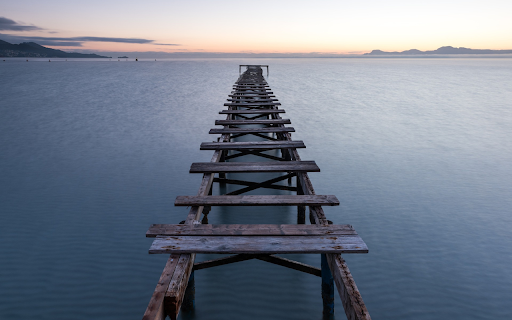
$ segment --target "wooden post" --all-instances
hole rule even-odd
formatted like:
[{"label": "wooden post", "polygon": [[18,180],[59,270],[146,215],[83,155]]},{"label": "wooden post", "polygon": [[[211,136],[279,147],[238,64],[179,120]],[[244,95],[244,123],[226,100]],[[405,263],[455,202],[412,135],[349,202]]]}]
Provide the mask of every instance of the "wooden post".
[{"label": "wooden post", "polygon": [[185,293],[182,305],[182,308],[183,312],[190,312],[194,310],[195,306],[195,288],[194,271],[192,271],[190,275],[187,287]]},{"label": "wooden post", "polygon": [[[300,206],[300,204],[297,208],[298,213],[297,218],[297,224],[305,224],[306,222],[306,207],[304,206]],[[304,194],[298,175],[296,178],[297,195],[302,195]]]},{"label": "wooden post", "polygon": [[334,284],[332,275],[329,266],[327,259],[325,254],[321,254],[321,264],[322,286],[323,313],[324,317],[329,316],[334,316]]}]

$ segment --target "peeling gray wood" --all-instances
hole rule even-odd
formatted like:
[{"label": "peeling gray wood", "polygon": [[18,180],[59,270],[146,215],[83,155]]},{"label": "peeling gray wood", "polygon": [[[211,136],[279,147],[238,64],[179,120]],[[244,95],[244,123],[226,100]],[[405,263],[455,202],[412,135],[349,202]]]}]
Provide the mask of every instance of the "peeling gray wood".
[{"label": "peeling gray wood", "polygon": [[201,235],[214,236],[281,236],[285,237],[290,236],[328,236],[332,235],[341,236],[356,236],[357,234],[351,225],[288,225],[266,224],[241,224],[205,225],[161,224],[154,224],[147,230],[146,237],[169,236],[197,236]]},{"label": "peeling gray wood", "polygon": [[221,172],[225,173],[234,172],[320,172],[320,169],[314,161],[270,161],[266,162],[228,162],[218,163],[204,162],[192,163],[190,170],[190,173],[216,173]]},{"label": "peeling gray wood", "polygon": [[281,109],[263,109],[261,110],[223,110],[218,113],[221,114],[266,114],[281,113],[285,113],[285,110]]},{"label": "peeling gray wood", "polygon": [[291,123],[290,119],[254,119],[252,120],[217,120],[215,121],[215,125],[246,125],[263,124],[267,125],[284,124],[289,124]]},{"label": "peeling gray wood", "polygon": [[265,133],[288,132],[295,132],[295,129],[292,127],[267,127],[265,128],[224,128],[220,129],[214,128],[209,131],[209,134],[227,134],[248,133]]},{"label": "peeling gray wood", "polygon": [[208,206],[291,206],[314,205],[335,206],[339,205],[339,201],[336,196],[332,195],[234,195],[230,196],[223,195],[219,196],[177,196],[175,202],[175,206],[199,206],[203,205]]},{"label": "peeling gray wood", "polygon": [[332,235],[328,236],[245,236],[157,236],[153,242],[149,250],[150,254],[200,253],[221,254],[277,254],[306,253],[367,253],[368,249],[363,240],[357,235]]}]

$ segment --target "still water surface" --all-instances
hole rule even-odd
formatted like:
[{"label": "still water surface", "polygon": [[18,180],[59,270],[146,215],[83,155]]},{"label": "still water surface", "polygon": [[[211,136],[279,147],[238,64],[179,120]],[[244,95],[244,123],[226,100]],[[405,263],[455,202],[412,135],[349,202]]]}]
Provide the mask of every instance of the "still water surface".
[{"label": "still water surface", "polygon": [[[328,219],[340,224],[351,223],[369,246],[369,255],[344,255],[373,319],[467,319],[512,318],[512,212],[512,59],[304,59],[220,60],[113,62],[105,61],[29,62],[9,60],[0,64],[0,319],[141,319],[167,257],[146,254],[151,241],[143,236],[151,223],[176,223],[184,219],[188,209],[172,207],[176,195],[196,195],[201,176],[187,173],[191,162],[210,161],[211,152],[198,150],[201,142],[215,139],[208,134],[238,74],[238,64],[270,64],[268,81],[297,132],[291,135],[308,146],[299,152],[303,160],[315,160],[323,172],[309,174],[318,194],[335,194],[342,206],[325,208]],[[320,278],[257,261],[246,262],[196,272],[196,312],[186,319],[321,319]],[[211,212],[209,223],[296,223],[293,209],[277,211],[228,208]],[[319,267],[320,260],[316,255],[296,255],[290,257]],[[341,303],[336,297],[336,319],[345,319]]]}]

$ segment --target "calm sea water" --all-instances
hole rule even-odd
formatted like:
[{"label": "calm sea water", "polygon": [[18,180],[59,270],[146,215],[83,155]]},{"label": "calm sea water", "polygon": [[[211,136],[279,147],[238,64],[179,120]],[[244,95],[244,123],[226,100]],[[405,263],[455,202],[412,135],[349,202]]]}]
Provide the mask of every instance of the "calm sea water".
[{"label": "calm sea water", "polygon": [[[199,151],[199,143],[216,139],[208,134],[238,74],[238,64],[270,64],[269,82],[296,130],[292,138],[305,141],[307,148],[299,151],[303,160],[315,160],[323,172],[309,174],[318,194],[336,194],[342,206],[325,208],[330,221],[352,224],[370,248],[369,255],[344,255],[373,319],[467,319],[512,318],[512,92],[512,59],[271,59],[263,60],[217,60],[113,62],[107,61],[37,61],[9,60],[0,63],[0,319],[141,319],[167,257],[147,254],[151,241],[143,236],[151,223],[176,223],[184,219],[188,210],[172,206],[176,195],[196,195],[201,176],[187,173],[191,162],[210,161],[211,151]],[[251,261],[196,272],[196,312],[181,319],[321,319],[320,278],[257,261]],[[274,211],[230,208],[211,212],[210,223],[295,223],[294,209]],[[295,255],[290,257],[317,266],[321,263],[317,255]],[[336,319],[345,319],[341,303],[336,296]]]}]

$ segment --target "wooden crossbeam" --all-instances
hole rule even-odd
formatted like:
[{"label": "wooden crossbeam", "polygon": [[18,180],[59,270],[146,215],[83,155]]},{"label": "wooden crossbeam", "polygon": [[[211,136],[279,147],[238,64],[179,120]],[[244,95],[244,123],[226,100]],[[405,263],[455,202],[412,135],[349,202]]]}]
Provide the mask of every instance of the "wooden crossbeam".
[{"label": "wooden crossbeam", "polygon": [[293,269],[299,271],[321,277],[321,269],[314,267],[310,266],[306,264],[288,259],[281,257],[273,255],[260,255],[256,257],[256,259],[264,261],[285,267]]},{"label": "wooden crossbeam", "polygon": [[253,259],[257,258],[258,255],[237,254],[237,255],[230,256],[212,260],[205,261],[197,263],[194,264],[194,270],[198,270],[219,266],[234,263]]},{"label": "wooden crossbeam", "polygon": [[288,132],[295,132],[295,129],[292,127],[268,127],[264,128],[218,128],[220,129],[214,128],[209,131],[209,134],[229,134],[242,133],[246,134],[253,133],[265,133]]},{"label": "wooden crossbeam", "polygon": [[258,149],[262,149],[266,150],[273,149],[298,148],[304,148],[306,147],[303,141],[298,140],[294,141],[274,141],[242,142],[205,142],[201,143],[200,150],[235,150]]},{"label": "wooden crossbeam", "polygon": [[145,235],[152,238],[159,236],[245,236],[327,236],[331,235],[348,236],[358,235],[353,227],[347,224],[343,225],[329,225],[325,226],[313,225],[277,224],[223,224],[219,225],[211,224],[186,225],[182,224],[152,224]]},{"label": "wooden crossbeam", "polygon": [[290,119],[264,119],[258,120],[254,119],[256,120],[217,120],[215,121],[215,125],[246,125],[261,124],[266,125],[285,124],[289,124],[291,123]]},{"label": "wooden crossbeam", "polygon": [[321,270],[318,268],[310,266],[306,264],[281,257],[273,255],[247,254],[239,254],[231,256],[202,262],[194,264],[194,270],[199,270],[219,266],[253,259],[257,259],[263,261],[271,263],[289,268],[306,273],[321,277]]},{"label": "wooden crossbeam", "polygon": [[270,155],[261,152],[265,150],[240,150],[239,153],[226,156],[225,155],[224,161],[239,157],[247,155],[253,155],[277,161],[288,161],[288,159],[281,157]]},{"label": "wooden crossbeam", "polygon": [[177,196],[175,202],[175,206],[296,206],[303,205],[308,206],[312,205],[317,206],[335,206],[339,205],[339,200],[333,195],[233,195],[229,196],[223,195],[221,196]]},{"label": "wooden crossbeam", "polygon": [[224,173],[237,172],[320,172],[320,168],[316,165],[315,161],[286,161],[282,162],[272,161],[266,162],[219,162],[215,163],[209,162],[202,162],[192,163],[189,173],[216,173],[220,172]]},{"label": "wooden crossbeam", "polygon": [[285,175],[269,180],[262,182],[253,182],[240,180],[221,178],[214,178],[214,182],[228,184],[247,186],[247,188],[243,188],[235,191],[233,191],[225,195],[236,195],[253,190],[260,188],[265,188],[270,189],[290,191],[297,191],[297,187],[285,185],[274,184],[274,183],[288,179],[294,177],[296,173],[291,173],[286,175]]},{"label": "wooden crossbeam", "polygon": [[272,254],[311,253],[367,253],[368,249],[363,240],[357,235],[302,236],[194,236],[189,235],[187,236],[157,236],[153,242],[149,250],[150,254],[200,253],[221,254]]},{"label": "wooden crossbeam", "polygon": [[241,114],[270,114],[281,113],[285,113],[285,110],[281,109],[266,109],[262,110],[223,110],[218,113],[221,114],[236,114],[234,115]]}]

